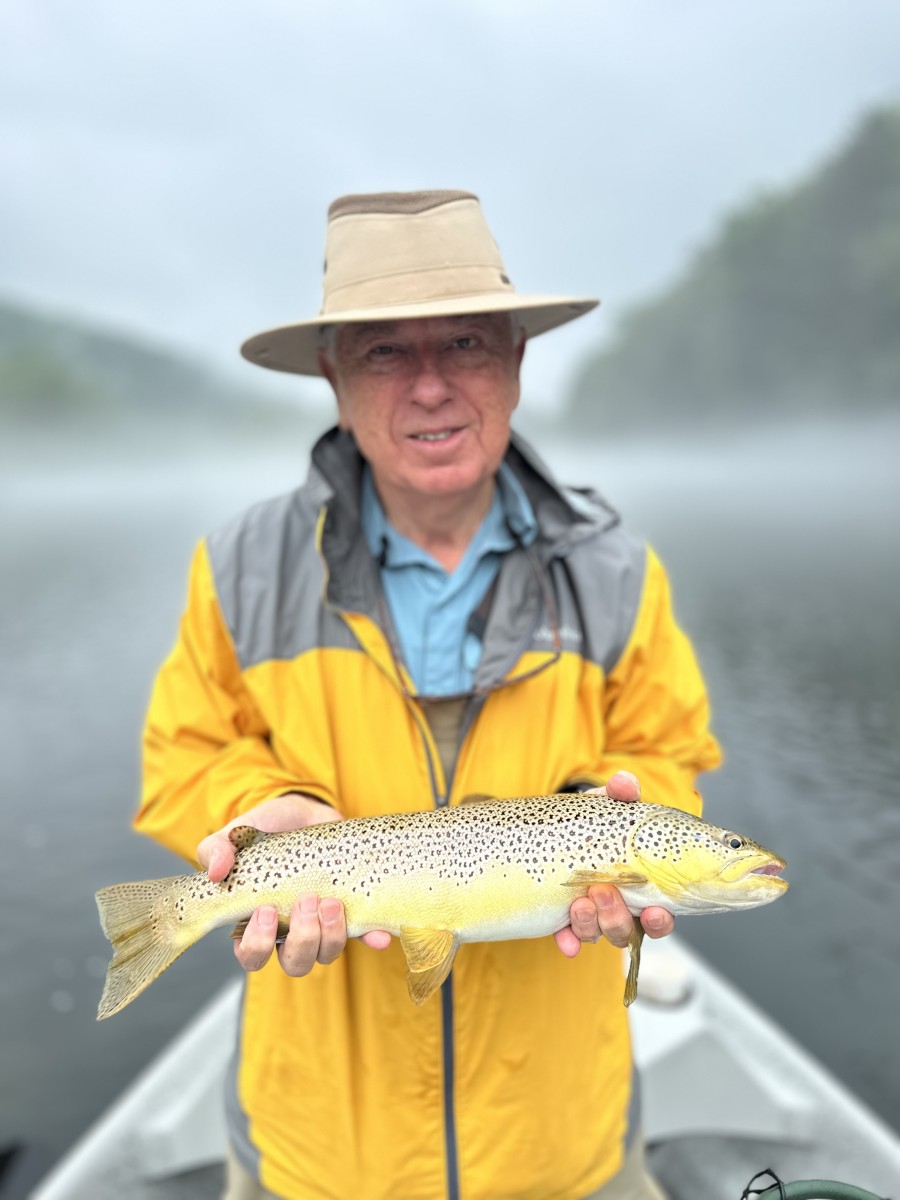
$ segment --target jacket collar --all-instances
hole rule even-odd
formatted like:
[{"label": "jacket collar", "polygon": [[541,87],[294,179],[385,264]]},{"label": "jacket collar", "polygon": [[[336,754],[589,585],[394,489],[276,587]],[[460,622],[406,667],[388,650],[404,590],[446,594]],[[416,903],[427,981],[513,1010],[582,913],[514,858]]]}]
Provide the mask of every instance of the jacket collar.
[{"label": "jacket collar", "polygon": [[[521,483],[535,512],[540,532],[538,541],[542,559],[547,560],[563,552],[576,542],[613,527],[620,522],[619,514],[593,489],[577,489],[560,486],[549,468],[525,439],[513,432],[505,460]],[[329,520],[334,513],[331,536],[339,534],[353,542],[360,525],[360,503],[363,460],[350,433],[334,426],[319,439],[312,450],[312,466],[307,485],[329,509]]]},{"label": "jacket collar", "polygon": [[[539,621],[545,616],[550,561],[563,557],[578,543],[600,535],[618,523],[618,515],[594,492],[562,488],[526,441],[513,434],[505,459],[527,494],[536,516],[539,533],[531,547],[517,546],[504,560],[483,641],[484,649],[474,680],[479,688],[503,678],[531,644]],[[351,435],[336,428],[327,432],[314,447],[306,492],[322,513],[319,548],[326,568],[326,602],[355,622],[358,615],[368,617],[379,630],[385,617],[378,600],[381,587],[377,561],[370,551],[359,515],[364,462]],[[389,674],[397,668],[384,633],[373,634],[371,626],[364,624],[353,627],[364,646]]]}]

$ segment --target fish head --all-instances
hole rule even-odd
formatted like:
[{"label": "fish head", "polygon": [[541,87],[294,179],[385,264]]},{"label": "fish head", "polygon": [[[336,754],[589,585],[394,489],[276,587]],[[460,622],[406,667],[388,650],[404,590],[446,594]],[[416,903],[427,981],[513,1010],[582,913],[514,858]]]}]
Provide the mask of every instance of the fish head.
[{"label": "fish head", "polygon": [[634,827],[630,841],[634,859],[648,879],[668,897],[694,911],[707,911],[749,908],[773,902],[788,889],[788,882],[780,876],[786,865],[785,860],[754,841],[733,831],[712,825],[691,815],[655,805],[653,812]]}]

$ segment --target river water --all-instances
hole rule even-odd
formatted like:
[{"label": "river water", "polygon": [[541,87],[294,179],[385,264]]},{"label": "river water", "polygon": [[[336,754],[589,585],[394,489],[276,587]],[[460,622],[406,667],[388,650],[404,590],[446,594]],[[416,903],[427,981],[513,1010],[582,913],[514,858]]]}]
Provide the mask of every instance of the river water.
[{"label": "river water", "polygon": [[[550,445],[541,449],[562,478],[602,489],[633,528],[649,537],[671,570],[678,616],[694,639],[712,694],[714,724],[727,752],[726,767],[702,781],[708,816],[771,845],[788,858],[792,891],[777,905],[751,913],[682,921],[679,930],[886,1119],[900,1126],[896,1017],[900,985],[900,807],[896,804],[900,774],[900,671],[897,419],[882,418],[852,425],[745,432],[708,443]],[[305,446],[248,446],[165,461],[97,454],[30,459],[5,453],[2,468],[0,659],[3,665],[0,780],[5,832],[1,884],[0,1146],[22,1140],[55,1157],[67,1146],[234,969],[224,933],[199,943],[141,1002],[99,1026],[94,1017],[108,956],[91,895],[106,882],[181,872],[179,861],[128,831],[137,793],[140,726],[153,674],[174,636],[195,539],[251,502],[290,488],[305,475]]]}]

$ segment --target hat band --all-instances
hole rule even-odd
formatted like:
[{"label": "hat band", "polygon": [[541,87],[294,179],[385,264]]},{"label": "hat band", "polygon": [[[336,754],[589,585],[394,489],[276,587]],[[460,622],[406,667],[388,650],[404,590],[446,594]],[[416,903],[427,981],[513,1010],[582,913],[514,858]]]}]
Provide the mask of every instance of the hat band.
[{"label": "hat band", "polygon": [[[431,266],[422,270],[376,276],[337,287],[330,286],[323,301],[321,316],[336,315],[344,311],[353,311],[364,308],[388,308],[393,306],[453,299],[466,296],[493,295],[499,293],[515,294],[507,277],[492,266],[480,266],[435,268]],[[384,280],[391,280],[387,288]]]}]

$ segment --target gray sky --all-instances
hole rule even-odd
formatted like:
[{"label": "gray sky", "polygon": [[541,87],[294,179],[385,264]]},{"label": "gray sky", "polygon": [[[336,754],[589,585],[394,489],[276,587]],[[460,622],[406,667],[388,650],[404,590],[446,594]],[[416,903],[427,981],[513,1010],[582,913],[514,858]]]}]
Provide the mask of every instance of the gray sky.
[{"label": "gray sky", "polygon": [[550,403],[586,346],[608,335],[624,305],[668,282],[724,215],[760,190],[790,184],[834,149],[867,107],[900,96],[900,7],[895,0],[544,0],[243,0],[5,0],[0,19],[0,291],[179,346],[251,383],[296,390],[298,383],[240,364],[235,347],[249,333],[317,311],[326,204],[345,191],[457,186],[478,192],[516,286],[524,291],[601,295],[602,310],[530,346],[525,393]]}]

